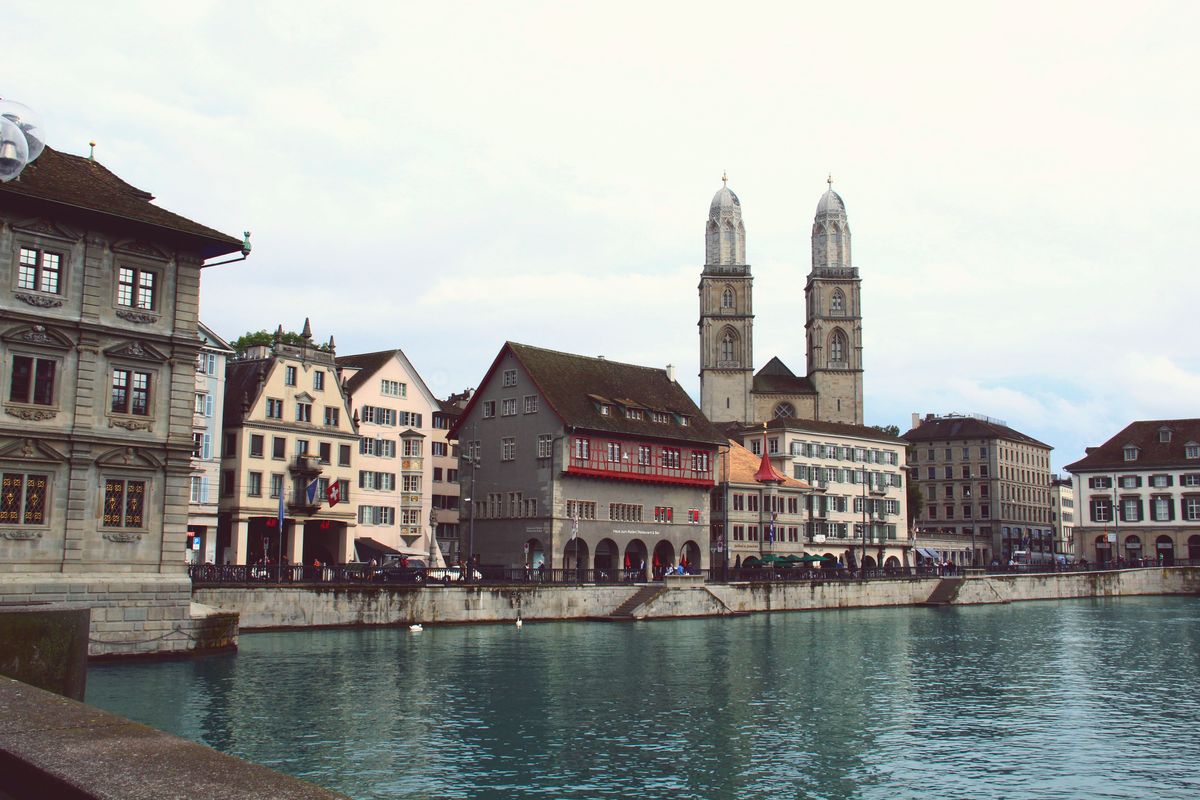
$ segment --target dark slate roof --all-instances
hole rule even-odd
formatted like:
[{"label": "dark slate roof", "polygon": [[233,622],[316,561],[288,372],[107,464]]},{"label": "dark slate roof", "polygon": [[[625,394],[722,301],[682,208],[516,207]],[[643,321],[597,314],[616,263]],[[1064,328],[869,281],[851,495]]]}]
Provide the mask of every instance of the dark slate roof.
[{"label": "dark slate roof", "polygon": [[[1064,467],[1070,472],[1085,472],[1091,470],[1122,470],[1175,467],[1200,469],[1200,460],[1185,458],[1185,446],[1190,443],[1200,444],[1200,419],[1188,419],[1135,421],[1098,447],[1088,449],[1085,458]],[[1140,449],[1136,461],[1125,461],[1124,448],[1131,444]],[[1159,442],[1159,430],[1165,427],[1171,431],[1170,442]]]},{"label": "dark slate roof", "polygon": [[[631,365],[605,359],[570,354],[507,341],[480,386],[485,387],[507,350],[511,351],[541,392],[546,401],[566,426],[600,432],[608,432],[630,436],[722,445],[727,438],[711,424],[680,385],[668,377],[665,369]],[[673,412],[668,422],[654,422],[648,413],[639,420],[626,417],[620,406],[644,409],[648,411]],[[593,398],[603,398],[613,404],[613,412],[603,416],[599,411],[599,403]],[[466,409],[471,409],[483,396],[485,392],[477,391]],[[688,416],[690,425],[682,426],[676,414]]]},{"label": "dark slate roof", "polygon": [[31,204],[45,204],[54,206],[54,216],[70,216],[93,217],[99,216],[131,221],[182,234],[204,259],[240,251],[243,245],[242,241],[154,205],[152,195],[127,183],[96,161],[60,152],[47,146],[36,161],[25,169],[17,180],[0,184],[0,200],[9,205],[19,204],[23,208],[29,208]]},{"label": "dark slate roof", "polygon": [[457,403],[453,403],[446,400],[438,399],[439,409],[438,413],[450,417],[459,417],[463,412],[463,407]]},{"label": "dark slate roof", "polygon": [[[907,444],[903,439],[893,436],[873,427],[848,423],[842,423],[794,418],[775,418],[766,423],[768,430],[779,430],[790,429],[804,432],[821,433],[871,439],[875,441],[903,445]],[[737,432],[744,436],[761,431],[761,425],[756,426],[738,426]]]},{"label": "dark slate roof", "polygon": [[1004,439],[1052,449],[1051,446],[999,423],[966,416],[947,416],[924,421],[916,427],[903,434],[901,438],[910,443],[916,443],[934,441],[950,441],[968,439]]},{"label": "dark slate roof", "polygon": [[257,359],[253,360],[234,360],[227,363],[226,374],[223,427],[241,427],[241,407],[244,400],[253,404],[259,392],[260,375],[265,381],[274,363],[274,359]]},{"label": "dark slate roof", "polygon": [[807,394],[816,393],[815,387],[807,377],[797,377],[778,357],[774,357],[753,376],[752,391],[756,393]]},{"label": "dark slate roof", "polygon": [[399,351],[394,349],[369,353],[336,357],[336,365],[343,366],[359,369],[346,383],[346,392],[351,395],[373,375],[395,357]]}]

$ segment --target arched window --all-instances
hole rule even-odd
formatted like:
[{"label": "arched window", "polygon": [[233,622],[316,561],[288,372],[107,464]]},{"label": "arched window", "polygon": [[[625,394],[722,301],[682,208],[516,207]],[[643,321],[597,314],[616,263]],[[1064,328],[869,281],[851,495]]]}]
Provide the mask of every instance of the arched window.
[{"label": "arched window", "polygon": [[795,417],[795,410],[793,404],[786,402],[782,402],[775,407],[774,415],[776,418],[785,419]]},{"label": "arched window", "polygon": [[845,305],[845,297],[841,289],[835,289],[832,295],[830,303],[830,313],[833,315],[840,315],[844,313]]},{"label": "arched window", "polygon": [[731,288],[726,288],[722,294],[721,305],[722,309],[734,309],[735,295]]},{"label": "arched window", "polygon": [[829,361],[830,365],[839,365],[846,363],[846,341],[845,334],[840,330],[835,330],[830,338],[829,355]]},{"label": "arched window", "polygon": [[735,361],[736,343],[735,339],[731,332],[726,332],[721,341],[721,362],[731,362]]}]

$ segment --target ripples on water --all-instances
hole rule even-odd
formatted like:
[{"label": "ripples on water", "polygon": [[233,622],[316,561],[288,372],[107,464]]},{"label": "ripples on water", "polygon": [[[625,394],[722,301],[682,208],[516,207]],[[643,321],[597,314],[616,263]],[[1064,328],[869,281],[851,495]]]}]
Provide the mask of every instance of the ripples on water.
[{"label": "ripples on water", "polygon": [[887,798],[1197,798],[1200,790],[1194,767],[1199,750],[1200,599],[1140,598],[1115,601],[1069,601],[966,608],[865,610],[761,615],[730,620],[688,620],[624,624],[568,623],[429,628],[417,635],[401,628],[244,635],[238,655],[181,662],[91,667],[87,702],[359,798]]}]

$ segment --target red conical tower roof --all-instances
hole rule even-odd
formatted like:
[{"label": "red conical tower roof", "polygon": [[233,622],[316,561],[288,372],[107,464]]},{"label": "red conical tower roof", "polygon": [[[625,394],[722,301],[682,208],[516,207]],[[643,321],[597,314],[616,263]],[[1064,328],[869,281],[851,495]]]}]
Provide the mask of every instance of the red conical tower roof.
[{"label": "red conical tower roof", "polygon": [[761,483],[782,483],[786,480],[786,476],[779,472],[771,463],[768,454],[768,450],[766,436],[766,427],[764,423],[762,451],[762,458],[759,468],[754,476],[755,480]]}]

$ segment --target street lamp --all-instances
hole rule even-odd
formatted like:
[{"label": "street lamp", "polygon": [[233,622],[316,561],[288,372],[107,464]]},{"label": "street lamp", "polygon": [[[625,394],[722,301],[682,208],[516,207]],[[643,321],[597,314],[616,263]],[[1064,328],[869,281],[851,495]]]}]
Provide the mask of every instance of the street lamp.
[{"label": "street lamp", "polygon": [[36,114],[25,105],[11,100],[0,99],[0,182],[8,182],[18,177],[26,166],[32,163],[41,153],[44,147],[45,137]]},{"label": "street lamp", "polygon": [[464,580],[469,581],[474,571],[473,559],[474,541],[474,526],[476,514],[476,507],[473,502],[476,494],[476,473],[480,460],[478,433],[478,423],[474,422],[472,428],[472,439],[467,449],[468,454],[459,456],[471,465],[471,489],[470,496],[464,499],[470,514],[469,521],[469,535],[468,552],[463,574]]},{"label": "street lamp", "polygon": [[429,557],[427,564],[428,568],[433,568],[435,564],[435,559],[436,535],[438,520],[437,509],[431,507],[429,518],[429,522],[431,530],[430,536]]}]

